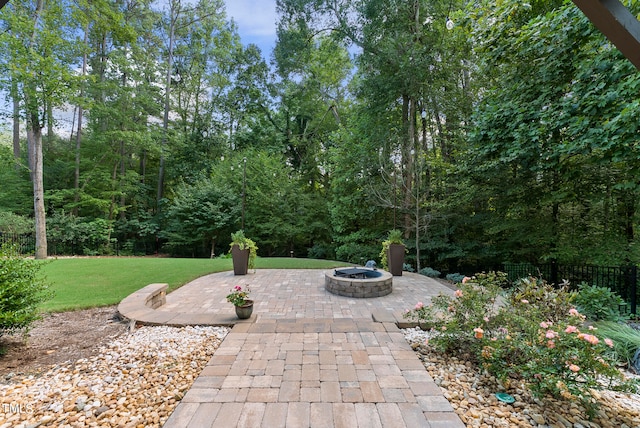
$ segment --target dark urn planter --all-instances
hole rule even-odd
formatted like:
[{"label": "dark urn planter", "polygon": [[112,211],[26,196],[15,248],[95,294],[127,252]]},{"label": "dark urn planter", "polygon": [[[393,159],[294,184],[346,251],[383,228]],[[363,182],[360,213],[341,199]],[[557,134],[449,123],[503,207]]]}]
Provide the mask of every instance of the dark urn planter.
[{"label": "dark urn planter", "polygon": [[247,319],[251,317],[253,309],[253,300],[246,300],[246,301],[245,305],[241,306],[235,306],[235,308],[236,314],[239,319]]},{"label": "dark urn planter", "polygon": [[232,249],[231,249],[233,265],[235,275],[246,275],[248,271],[248,266],[250,250],[248,248],[241,250],[238,245],[233,245]]},{"label": "dark urn planter", "polygon": [[404,263],[405,251],[405,246],[401,244],[391,244],[388,249],[387,256],[388,264],[390,273],[394,276],[402,276],[403,267]]}]

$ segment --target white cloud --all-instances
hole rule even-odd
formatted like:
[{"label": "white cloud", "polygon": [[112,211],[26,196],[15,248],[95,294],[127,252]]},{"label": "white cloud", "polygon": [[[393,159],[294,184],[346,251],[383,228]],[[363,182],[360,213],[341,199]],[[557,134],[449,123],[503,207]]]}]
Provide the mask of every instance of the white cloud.
[{"label": "white cloud", "polygon": [[232,17],[239,26],[240,35],[261,36],[269,36],[275,38],[277,17],[275,0],[225,0],[228,17]]},{"label": "white cloud", "polygon": [[276,6],[276,0],[225,0],[228,20],[233,18],[238,27],[238,32],[241,37],[242,43],[246,45],[250,43],[256,44],[262,51],[263,56],[268,57],[275,46],[276,40],[276,25],[277,21]]}]

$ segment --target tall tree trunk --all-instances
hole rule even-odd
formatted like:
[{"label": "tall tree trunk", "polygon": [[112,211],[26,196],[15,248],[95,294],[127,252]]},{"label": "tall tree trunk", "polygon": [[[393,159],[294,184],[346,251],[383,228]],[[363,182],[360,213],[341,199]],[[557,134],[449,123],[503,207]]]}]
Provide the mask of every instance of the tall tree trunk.
[{"label": "tall tree trunk", "polygon": [[[126,161],[125,163],[126,151],[125,142],[121,140],[120,145],[120,178],[121,188],[124,183],[126,174]],[[119,208],[120,206],[119,215],[120,219],[125,219],[126,217],[124,208],[126,204],[126,192],[122,191],[120,197],[120,201]]]},{"label": "tall tree trunk", "polygon": [[35,259],[47,259],[47,253],[46,218],[44,202],[43,169],[42,131],[39,122],[37,113],[31,113],[29,116],[27,130],[27,137],[29,157],[29,163],[33,187],[34,212],[35,222],[36,242]]},{"label": "tall tree trunk", "polygon": [[[80,153],[82,137],[83,115],[83,109],[82,104],[85,91],[85,85],[83,80],[80,89],[80,101],[78,104],[78,120],[76,136],[75,157],[74,186],[74,206],[73,211],[74,215],[78,215],[78,205],[80,194]],[[83,78],[86,76],[87,70],[87,63],[88,61],[86,49],[83,54],[82,74]],[[88,45],[89,26],[86,23],[84,31],[84,41],[85,49]]]},{"label": "tall tree trunk", "polygon": [[146,177],[147,155],[147,150],[143,148],[141,155],[140,154],[139,172],[141,179],[140,177],[140,181],[143,185],[146,181]]},{"label": "tall tree trunk", "polygon": [[46,105],[47,135],[47,143],[51,144],[53,140],[53,110],[52,103],[47,101]]},{"label": "tall tree trunk", "polygon": [[170,33],[168,50],[167,69],[165,85],[165,97],[163,121],[163,135],[161,143],[161,149],[157,193],[157,208],[159,211],[160,203],[164,193],[165,169],[165,153],[168,137],[168,128],[170,104],[171,81],[172,73],[173,52],[175,33],[175,26],[180,12],[179,8],[180,4],[180,0],[172,0],[170,8]]},{"label": "tall tree trunk", "polygon": [[19,95],[17,82],[12,78],[11,87],[11,95],[13,106],[13,113],[12,117],[13,125],[13,153],[15,162],[15,166],[16,170],[19,170],[20,166],[19,162],[21,153],[20,142],[20,99]]},{"label": "tall tree trunk", "polygon": [[[34,213],[35,221],[36,242],[35,259],[47,259],[46,215],[44,203],[43,166],[42,128],[38,112],[38,101],[34,98],[38,95],[34,87],[30,88],[25,88],[25,109],[27,117],[27,139],[29,159],[29,164],[33,186]],[[34,27],[30,42],[32,50],[38,27],[38,22],[44,6],[44,0],[37,0],[34,18]]]}]

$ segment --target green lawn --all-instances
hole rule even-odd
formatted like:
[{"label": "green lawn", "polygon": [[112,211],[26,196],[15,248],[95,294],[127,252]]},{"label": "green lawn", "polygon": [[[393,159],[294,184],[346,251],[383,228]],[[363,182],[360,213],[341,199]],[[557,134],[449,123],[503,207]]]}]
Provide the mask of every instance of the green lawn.
[{"label": "green lawn", "polygon": [[[116,304],[129,294],[151,283],[168,283],[171,291],[198,277],[208,274],[232,269],[231,259],[191,259],[169,258],[126,258],[77,258],[59,259],[46,262],[41,271],[54,291],[54,297],[42,305],[42,310],[52,312],[71,310]],[[346,265],[340,262],[310,259],[282,258],[256,258],[256,269],[296,269],[309,268],[326,269]]]}]

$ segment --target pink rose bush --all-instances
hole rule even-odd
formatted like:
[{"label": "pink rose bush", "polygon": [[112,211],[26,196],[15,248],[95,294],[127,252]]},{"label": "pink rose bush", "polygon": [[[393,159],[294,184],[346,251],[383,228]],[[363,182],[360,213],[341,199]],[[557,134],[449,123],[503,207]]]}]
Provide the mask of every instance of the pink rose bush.
[{"label": "pink rose bush", "polygon": [[491,272],[477,275],[464,282],[452,295],[433,297],[430,305],[422,305],[406,313],[405,317],[417,321],[424,329],[432,329],[434,333],[427,345],[442,352],[471,356],[479,365],[478,370],[486,370],[499,380],[506,381],[514,377],[522,379],[536,396],[543,398],[548,395],[567,400],[577,400],[590,412],[596,412],[596,402],[592,399],[591,391],[601,389],[609,381],[624,390],[633,390],[633,385],[625,382],[616,366],[611,350],[615,343],[609,338],[600,336],[597,330],[584,325],[585,318],[571,303],[573,296],[566,288],[557,289],[542,281],[532,278],[523,280],[508,292],[501,287],[506,281],[506,275]]}]

